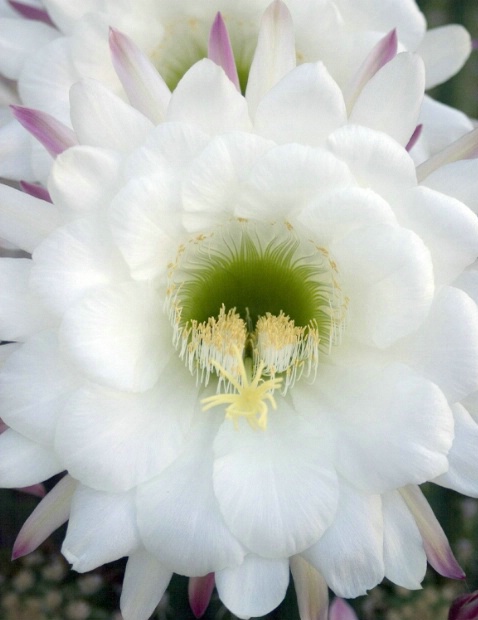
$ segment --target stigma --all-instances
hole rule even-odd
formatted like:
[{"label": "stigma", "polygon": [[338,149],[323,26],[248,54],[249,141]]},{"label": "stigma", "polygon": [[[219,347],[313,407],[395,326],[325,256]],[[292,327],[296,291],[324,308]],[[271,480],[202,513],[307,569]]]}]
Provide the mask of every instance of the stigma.
[{"label": "stigma", "polygon": [[203,412],[215,407],[226,405],[225,414],[226,419],[232,420],[235,428],[239,429],[239,419],[244,417],[253,430],[266,430],[268,417],[269,405],[275,410],[277,406],[273,392],[281,386],[282,381],[281,377],[262,378],[265,364],[262,360],[253,373],[252,368],[252,360],[248,357],[244,362],[241,352],[235,346],[236,364],[239,369],[239,380],[214,360],[212,362],[219,376],[226,380],[237,391],[220,393],[206,398],[201,401]]}]

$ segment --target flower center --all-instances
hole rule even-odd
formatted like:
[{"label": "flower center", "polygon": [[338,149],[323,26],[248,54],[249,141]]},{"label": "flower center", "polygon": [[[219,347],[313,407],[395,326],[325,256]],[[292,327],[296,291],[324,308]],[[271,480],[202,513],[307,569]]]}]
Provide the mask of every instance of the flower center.
[{"label": "flower center", "polygon": [[264,428],[268,402],[274,408],[273,391],[280,388],[283,394],[303,375],[309,376],[317,370],[320,352],[327,352],[339,340],[345,324],[347,300],[343,295],[338,280],[338,271],[327,250],[318,246],[286,222],[264,223],[235,220],[228,224],[190,239],[179,248],[175,262],[170,265],[167,299],[167,308],[174,331],[174,343],[192,374],[206,386],[212,376],[217,376],[219,396],[206,400],[206,408],[229,403],[225,415],[236,421],[240,411],[255,428]]},{"label": "flower center", "polygon": [[[196,62],[208,56],[208,43],[209,33],[214,16],[213,13],[209,19],[183,15],[170,18],[165,25],[164,32],[160,42],[149,54],[151,60],[171,90],[173,90],[184,75]],[[233,49],[242,92],[245,92],[249,70],[257,40],[257,28],[255,20],[224,15],[224,19],[227,25]]]}]

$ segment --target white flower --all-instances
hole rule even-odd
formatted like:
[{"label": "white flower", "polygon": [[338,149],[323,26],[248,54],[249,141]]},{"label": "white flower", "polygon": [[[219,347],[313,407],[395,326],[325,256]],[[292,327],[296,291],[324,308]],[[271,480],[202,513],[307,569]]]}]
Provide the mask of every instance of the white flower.
[{"label": "white flower", "polygon": [[[417,484],[430,481],[478,496],[478,464],[476,460],[478,371],[477,253],[478,222],[467,204],[476,207],[476,160],[459,161],[476,147],[476,133],[417,168],[405,148],[416,126],[425,84],[421,59],[409,53],[392,54],[388,37],[373,50],[347,98],[321,62],[296,64],[291,19],[284,5],[276,1],[265,13],[246,98],[240,94],[223,69],[208,59],[191,66],[170,97],[145,57],[118,31],[111,34],[114,61],[123,86],[142,113],[91,79],[76,84],[70,92],[73,133],[43,114],[19,108],[15,114],[57,156],[48,181],[48,194],[29,188],[45,199],[0,186],[0,235],[33,255],[29,258],[0,260],[0,338],[10,341],[0,375],[1,416],[10,428],[0,436],[0,485],[9,487],[36,484],[62,471],[68,472],[28,519],[14,547],[15,557],[30,551],[69,518],[63,553],[80,573],[123,556],[128,556],[121,606],[124,619],[148,619],[174,572],[191,576],[191,603],[196,614],[205,606],[215,581],[222,602],[240,618],[265,615],[282,601],[292,571],[303,619],[326,605],[327,584],[341,597],[357,596],[387,577],[401,586],[419,589],[427,561],[447,576],[463,577],[443,533]],[[221,25],[214,29],[220,62],[228,72],[228,45]],[[150,120],[159,112],[164,122]]]},{"label": "white flower", "polygon": [[[108,27],[114,27],[130,36],[160,71],[169,86],[173,87],[192,64],[207,55],[209,29],[216,13],[221,11],[228,26],[242,83],[244,87],[255,45],[262,12],[269,0],[246,0],[239,3],[228,0],[209,2],[138,0],[131,2],[123,0],[78,2],[74,0],[44,0],[45,11],[36,19],[0,18],[0,74],[17,81],[22,104],[50,113],[68,125],[70,116],[68,94],[70,86],[81,78],[99,79],[117,93],[121,92],[120,83],[111,66],[107,44]],[[290,0],[289,5],[294,20],[299,62],[321,60],[341,87],[346,88],[372,47],[390,30],[397,29],[400,49],[419,53],[425,61],[427,87],[443,82],[460,69],[471,51],[469,34],[460,26],[454,25],[426,31],[426,23],[414,0],[317,0],[305,3],[301,0]],[[0,176],[20,180],[45,180],[52,161],[42,148],[32,143],[22,128],[12,120],[0,133]],[[424,124],[422,139],[416,149],[416,161],[422,161],[471,129],[470,121],[461,113],[426,99],[419,122]],[[25,10],[25,16],[34,16]]]}]

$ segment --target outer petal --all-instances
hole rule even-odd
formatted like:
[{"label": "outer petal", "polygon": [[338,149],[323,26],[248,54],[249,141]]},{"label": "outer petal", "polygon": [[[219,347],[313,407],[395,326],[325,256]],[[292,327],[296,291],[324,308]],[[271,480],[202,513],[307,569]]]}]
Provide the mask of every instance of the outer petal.
[{"label": "outer petal", "polygon": [[154,125],[139,112],[127,104],[99,83],[93,80],[84,80],[75,84],[70,90],[71,121],[78,137],[79,143],[113,149],[123,152],[128,152],[141,144]]},{"label": "outer petal", "polygon": [[109,216],[111,228],[114,239],[130,269],[132,277],[139,280],[150,280],[156,277],[164,276],[168,265],[177,250],[178,240],[183,232],[180,220],[175,184],[165,175],[158,174],[133,179],[119,192],[110,205]]},{"label": "outer petal", "polygon": [[140,549],[130,556],[127,563],[120,602],[121,610],[124,620],[148,620],[165,592],[173,573],[158,562],[154,556],[144,550]]},{"label": "outer petal", "polygon": [[[174,460],[182,448],[187,428],[195,411],[198,391],[180,360],[173,359],[171,364],[162,372],[158,383],[153,389],[141,394],[128,394],[93,385],[85,387],[77,392],[67,404],[59,421],[56,438],[57,451],[69,471],[84,484],[93,488],[113,492],[125,491],[158,474]],[[104,458],[107,451],[110,458]]]},{"label": "outer petal", "polygon": [[193,434],[182,455],[157,477],[139,488],[137,501],[139,526],[144,545],[175,572],[192,576],[199,576],[228,567],[236,566],[242,562],[245,552],[244,548],[232,535],[225,523],[215,497],[212,482],[212,471],[213,457],[211,449],[211,436],[215,430],[216,424],[207,423],[200,428],[195,428]]},{"label": "outer petal", "polygon": [[359,492],[349,485],[341,484],[339,503],[334,521],[317,543],[305,551],[302,555],[323,575],[329,586],[337,595],[350,598],[363,594],[382,580],[384,575],[383,548],[383,529],[380,496],[368,495]]},{"label": "outer petal", "polygon": [[139,546],[139,539],[135,520],[134,497],[132,492],[116,494],[99,492],[80,485],[73,495],[67,533],[62,546],[62,553],[77,572],[85,572],[129,554]]},{"label": "outer petal", "polygon": [[440,291],[422,328],[399,346],[398,352],[406,362],[413,366],[423,375],[438,385],[451,403],[462,399],[478,389],[478,361],[476,353],[478,346],[478,310],[475,302],[464,292],[456,288],[446,287]]},{"label": "outer petal", "polygon": [[129,274],[125,262],[114,244],[108,229],[100,218],[91,217],[78,219],[55,231],[36,249],[33,256],[34,262],[30,281],[32,289],[36,291],[46,306],[59,315],[85,295],[100,287],[125,280]]},{"label": "outer petal", "polygon": [[205,59],[195,64],[185,75],[177,86],[172,95],[167,114],[167,121],[180,121],[193,124],[203,131],[212,135],[234,129],[241,130],[249,130],[251,126],[245,99],[238,92],[223,70],[210,60]]},{"label": "outer petal", "polygon": [[43,481],[62,471],[61,465],[51,450],[47,450],[35,442],[28,439],[11,429],[8,429],[0,435],[0,483],[2,487],[12,488],[29,486]]},{"label": "outer petal", "polygon": [[330,468],[327,456],[326,442],[320,442],[313,428],[290,409],[285,400],[281,400],[278,410],[270,414],[267,429],[263,432],[255,432],[245,422],[237,432],[230,421],[224,422],[215,440],[214,489],[227,524],[240,541],[254,552],[266,557],[279,558],[296,554],[315,542],[330,524],[336,509],[337,495],[337,484],[334,471]]},{"label": "outer petal", "polygon": [[36,507],[22,527],[15,542],[12,555],[12,559],[16,559],[25,555],[33,551],[52,534],[55,530],[66,522],[70,513],[71,500],[78,483],[68,475],[65,475]]},{"label": "outer petal", "polygon": [[355,176],[358,184],[363,187],[369,187],[382,196],[393,206],[397,196],[407,188],[416,185],[415,165],[408,153],[391,138],[386,135],[367,128],[354,125],[349,125],[339,129],[331,135],[328,141],[328,147],[335,155],[344,161]]},{"label": "outer petal", "polygon": [[287,75],[265,95],[258,105],[254,121],[257,133],[278,143],[297,142],[314,146],[322,145],[329,134],[347,122],[347,116],[342,92],[321,62],[313,64],[303,64]]},{"label": "outer petal", "polygon": [[454,75],[461,69],[471,52],[472,48],[470,35],[464,27],[455,24],[451,24],[443,27],[431,29],[427,31],[420,45],[416,51],[422,58],[425,64],[426,74],[426,88],[428,89],[444,82]]},{"label": "outer petal", "polygon": [[[320,399],[331,404],[324,423],[335,429],[337,437],[336,467],[354,486],[368,492],[382,492],[402,486],[412,481],[420,483],[444,472],[448,467],[447,455],[453,439],[453,422],[452,415],[445,398],[438,387],[400,364],[390,364],[381,372],[374,366],[367,369],[357,366],[323,369],[320,373]],[[297,407],[309,412],[317,409],[318,393],[297,384],[294,388],[293,397]]]},{"label": "outer petal", "polygon": [[170,327],[162,308],[162,300],[157,292],[147,285],[128,282],[115,286],[106,287],[88,295],[66,312],[60,331],[60,337],[65,349],[65,354],[70,357],[88,377],[97,382],[124,391],[140,392],[150,389],[157,380],[162,368],[168,360],[163,351],[172,349]]},{"label": "outer petal", "polygon": [[29,287],[29,279],[31,271],[32,261],[28,259],[12,258],[0,258],[0,287],[2,298],[2,302],[0,306],[0,339],[7,341],[23,341],[32,335],[55,324],[55,319],[45,308],[40,299]]},{"label": "outer petal", "polygon": [[120,180],[120,171],[121,157],[117,152],[96,147],[78,146],[67,150],[57,157],[48,181],[48,189],[52,198],[56,204],[74,212],[95,211],[104,210],[104,206],[108,203],[117,187]]},{"label": "outer petal", "polygon": [[5,239],[14,245],[28,252],[32,252],[35,248],[59,223],[60,217],[57,209],[51,204],[28,195],[5,185],[0,185],[0,237]]},{"label": "outer petal", "polygon": [[216,573],[216,585],[220,599],[238,618],[246,618],[265,615],[277,607],[284,598],[289,580],[289,568],[287,559],[271,560],[251,555],[246,557],[241,565],[235,568],[225,569]]},{"label": "outer petal", "polygon": [[464,203],[474,211],[474,213],[478,213],[478,159],[468,159],[454,162],[441,166],[434,172],[427,176],[422,185],[426,186],[437,191],[453,197]]},{"label": "outer petal", "polygon": [[312,200],[351,183],[352,177],[345,164],[323,149],[317,149],[300,144],[292,143],[268,150],[254,165],[243,186],[242,193],[237,199],[235,214],[239,217],[257,219],[282,217],[287,219],[298,213]]},{"label": "outer petal", "polygon": [[421,536],[415,521],[398,491],[391,491],[382,496],[383,519],[384,525],[384,551],[385,573],[386,577],[398,585],[408,589],[420,589],[427,567],[427,560],[423,545]]},{"label": "outer petal", "polygon": [[398,55],[375,74],[363,88],[354,105],[349,117],[350,122],[365,126],[384,132],[405,146],[408,142],[416,126],[424,90],[425,78],[423,66],[419,57],[405,53]]},{"label": "outer petal", "polygon": [[75,372],[65,361],[59,352],[56,337],[53,333],[44,332],[32,338],[7,359],[0,374],[0,398],[2,402],[2,419],[10,426],[26,437],[47,447],[52,445],[58,416],[66,401],[78,385],[79,379]]},{"label": "outer petal", "polygon": [[434,480],[434,482],[448,488],[452,489],[469,496],[478,497],[478,465],[476,455],[476,448],[478,440],[478,425],[473,419],[465,408],[457,402],[453,407],[455,431],[455,435],[451,449],[448,455],[449,465],[448,471]]},{"label": "outer petal", "polygon": [[58,36],[58,32],[53,28],[45,24],[23,19],[16,19],[2,18],[0,21],[0,54],[2,58],[1,72],[8,78],[13,79],[18,79],[20,73],[26,58],[32,54],[35,54],[37,50]]},{"label": "outer petal", "polygon": [[328,587],[322,575],[310,564],[305,559],[298,555],[290,558],[290,567],[294,582],[297,599],[299,608],[300,620],[327,620],[328,596]]},{"label": "outer petal", "polygon": [[381,348],[385,348],[418,328],[428,314],[434,291],[432,266],[428,250],[419,237],[410,231],[389,226],[371,225],[357,229],[328,247],[337,264],[343,287],[350,299],[348,333],[361,341]]},{"label": "outer petal", "polygon": [[249,74],[246,95],[252,117],[259,102],[266,92],[272,87],[285,75],[294,68],[296,63],[294,35],[292,18],[286,5],[279,0],[274,0],[264,13],[261,23],[258,41]]},{"label": "outer petal", "polygon": [[478,255],[478,219],[474,213],[457,200],[425,187],[417,187],[402,193],[395,210],[401,224],[415,231],[425,242],[431,253],[434,266],[435,282],[437,286],[450,283],[468,266],[473,263]]}]

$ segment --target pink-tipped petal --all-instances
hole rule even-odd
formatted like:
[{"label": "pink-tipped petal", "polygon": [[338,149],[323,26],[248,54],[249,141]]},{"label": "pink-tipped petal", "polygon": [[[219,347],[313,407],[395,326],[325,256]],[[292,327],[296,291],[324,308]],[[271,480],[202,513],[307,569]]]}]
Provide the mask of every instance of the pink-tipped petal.
[{"label": "pink-tipped petal", "polygon": [[421,164],[417,167],[417,178],[419,182],[423,181],[426,177],[439,168],[449,163],[465,159],[472,159],[478,157],[478,128],[475,128],[426,161]]},{"label": "pink-tipped petal", "polygon": [[0,419],[0,434],[4,432],[9,428],[8,425],[3,422],[4,421]]},{"label": "pink-tipped petal", "polygon": [[345,91],[345,99],[348,112],[352,110],[353,106],[364,86],[381,68],[396,56],[398,42],[395,28],[379,41],[372,49],[365,59]]},{"label": "pink-tipped petal", "polygon": [[78,483],[67,474],[57,484],[44,498],[38,505],[24,524],[18,535],[13,548],[12,559],[16,559],[25,555],[35,550],[50,534],[67,521],[70,511],[71,502],[73,495]]},{"label": "pink-tipped petal", "polygon": [[358,620],[358,618],[354,611],[352,607],[343,600],[339,598],[335,598],[330,607],[328,620]]},{"label": "pink-tipped petal", "polygon": [[109,43],[114,67],[129,100],[132,105],[154,123],[159,123],[164,120],[171,93],[168,87],[152,63],[128,36],[114,29],[110,28]]},{"label": "pink-tipped petal", "polygon": [[210,33],[208,48],[208,57],[222,68],[239,92],[240,90],[240,85],[233,51],[226,25],[220,12],[218,12],[213,23]]},{"label": "pink-tipped petal", "polygon": [[463,594],[455,599],[452,604],[449,611],[448,620],[478,620],[478,591],[475,592]]},{"label": "pink-tipped petal", "polygon": [[286,5],[280,0],[274,0],[264,13],[261,23],[257,45],[251,65],[246,91],[246,97],[252,117],[260,100],[282,77],[296,66],[296,58],[294,29],[291,15]]},{"label": "pink-tipped petal", "polygon": [[423,125],[419,124],[415,129],[410,139],[405,148],[406,148],[407,152],[410,152],[413,147],[416,143],[420,137],[423,129]]},{"label": "pink-tipped petal", "polygon": [[37,7],[27,4],[13,0],[8,0],[8,4],[23,17],[35,21],[39,21],[51,26],[56,27],[52,21],[46,10],[41,9]]},{"label": "pink-tipped petal", "polygon": [[37,484],[25,487],[19,488],[16,490],[38,497],[43,498],[46,494],[46,490],[43,484],[39,483],[41,484]]},{"label": "pink-tipped petal", "polygon": [[295,587],[299,610],[300,620],[327,620],[328,596],[328,588],[325,580],[319,572],[301,556],[295,555],[290,560],[290,567]]},{"label": "pink-tipped petal", "polygon": [[446,577],[454,579],[465,579],[465,574],[453,554],[446,536],[422,492],[418,486],[409,485],[399,490],[416,522],[421,536],[422,536],[424,549],[429,563],[438,573]]},{"label": "pink-tipped petal", "polygon": [[12,105],[11,108],[13,114],[23,127],[37,139],[54,158],[67,149],[77,144],[76,137],[72,129],[71,129],[47,113],[37,110],[20,106]]},{"label": "pink-tipped petal", "polygon": [[23,191],[31,196],[52,203],[52,200],[48,191],[45,187],[32,183],[25,181],[20,181],[20,186]]},{"label": "pink-tipped petal", "polygon": [[194,577],[189,579],[188,588],[188,595],[190,607],[195,617],[200,619],[204,614],[208,606],[214,589],[215,583],[214,573],[210,573],[202,577]]}]

